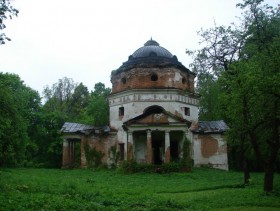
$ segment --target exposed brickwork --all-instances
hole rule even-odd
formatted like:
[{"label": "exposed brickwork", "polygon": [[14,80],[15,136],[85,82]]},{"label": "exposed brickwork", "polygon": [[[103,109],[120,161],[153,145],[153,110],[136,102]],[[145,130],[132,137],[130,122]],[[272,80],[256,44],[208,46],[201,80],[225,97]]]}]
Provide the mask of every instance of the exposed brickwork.
[{"label": "exposed brickwork", "polygon": [[62,164],[62,168],[68,168],[69,166],[70,161],[69,160],[69,150],[68,141],[66,140],[64,140],[63,145],[63,151]]},{"label": "exposed brickwork", "polygon": [[74,165],[74,160],[75,162],[74,157],[75,159],[74,155],[75,151],[74,145],[74,141],[69,139],[70,140],[65,139],[67,140],[64,140],[63,145],[63,153],[62,164],[62,168],[72,168]]},{"label": "exposed brickwork", "polygon": [[218,141],[215,139],[210,135],[199,135],[199,139],[201,140],[201,151],[202,155],[204,158],[208,158],[217,153],[218,149]]},{"label": "exposed brickwork", "polygon": [[[134,68],[130,70],[114,75],[113,74],[111,78],[112,86],[112,93],[116,93],[122,91],[130,89],[134,89],[157,88],[173,88],[190,91],[190,92],[194,92],[194,75],[189,74],[178,69],[173,67],[167,68]],[[151,80],[152,75],[157,75],[157,80],[155,81]]]},{"label": "exposed brickwork", "polygon": [[85,168],[86,166],[86,160],[84,147],[86,142],[87,142],[85,137],[84,136],[81,140],[81,147],[80,145],[81,149],[81,168]]},{"label": "exposed brickwork", "polygon": [[81,167],[87,167],[85,153],[84,148],[85,144],[88,144],[91,148],[95,148],[98,151],[102,152],[104,155],[102,159],[102,163],[106,164],[110,158],[110,148],[116,144],[116,134],[111,134],[107,135],[97,136],[92,136],[85,138],[84,137],[81,141]]},{"label": "exposed brickwork", "polygon": [[158,113],[160,114],[152,114],[138,121],[138,123],[169,123],[168,118],[167,116],[162,113]]},{"label": "exposed brickwork", "polygon": [[128,146],[127,159],[128,160],[132,160],[133,158],[133,145],[130,143],[129,142],[127,148]]},{"label": "exposed brickwork", "polygon": [[150,136],[148,136],[147,139],[147,156],[146,157],[147,163],[151,164],[152,162],[152,141]]},{"label": "exposed brickwork", "polygon": [[165,154],[165,163],[170,163],[170,147],[167,147]]}]

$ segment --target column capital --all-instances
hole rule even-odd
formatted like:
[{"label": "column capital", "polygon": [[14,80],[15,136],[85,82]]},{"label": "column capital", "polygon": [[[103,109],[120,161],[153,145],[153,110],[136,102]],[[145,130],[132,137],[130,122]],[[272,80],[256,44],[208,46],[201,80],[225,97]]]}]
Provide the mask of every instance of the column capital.
[{"label": "column capital", "polygon": [[165,133],[170,133],[170,130],[165,130]]}]

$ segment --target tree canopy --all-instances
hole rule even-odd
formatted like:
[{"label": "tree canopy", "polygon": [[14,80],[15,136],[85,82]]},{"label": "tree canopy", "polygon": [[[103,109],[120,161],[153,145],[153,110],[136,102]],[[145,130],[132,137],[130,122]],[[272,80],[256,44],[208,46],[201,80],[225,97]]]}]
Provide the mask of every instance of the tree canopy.
[{"label": "tree canopy", "polygon": [[34,116],[40,105],[40,97],[38,93],[25,85],[20,79],[19,76],[12,74],[6,74],[0,73],[0,105],[1,103],[0,112],[0,166],[5,166],[22,164],[25,160],[25,156],[27,152],[27,148],[33,147],[33,141],[28,135],[28,131],[30,127],[34,124]]},{"label": "tree canopy", "polygon": [[62,141],[61,135],[59,132],[63,124],[67,121],[91,124],[96,126],[108,124],[109,114],[109,107],[107,97],[111,93],[111,88],[106,88],[104,84],[98,83],[94,86],[94,90],[90,93],[87,87],[80,83],[78,84],[72,79],[64,77],[50,87],[46,86],[44,90],[44,104],[41,104],[41,99],[38,92],[25,85],[18,75],[4,73],[0,73],[0,166],[32,166],[61,167],[62,149],[61,151]]},{"label": "tree canopy", "polygon": [[[12,18],[12,16],[17,16],[19,12],[19,11],[11,6],[10,1],[11,0],[0,0],[0,30],[4,30],[6,27],[5,23],[4,23],[6,19],[10,18],[11,20]],[[0,45],[5,43],[6,40],[10,41],[11,39],[7,37],[5,33],[0,33]]]},{"label": "tree canopy", "polygon": [[[279,137],[280,111],[279,107],[280,95],[279,79],[280,79],[279,63],[280,35],[280,13],[279,8],[274,8],[268,5],[263,5],[262,0],[248,0],[236,5],[244,11],[240,25],[222,26],[216,26],[210,29],[201,31],[202,41],[205,47],[195,52],[186,51],[194,55],[193,70],[198,73],[198,85],[203,84],[198,89],[203,96],[202,98],[200,111],[203,116],[210,116],[213,118],[224,118],[230,127],[229,138],[235,141],[235,145],[242,149],[242,154],[248,154],[250,148],[254,150],[257,159],[265,171],[264,188],[265,191],[272,191],[273,187],[273,174],[276,162],[279,157],[280,142]],[[210,92],[212,88],[216,88],[215,105],[211,107],[211,100]],[[216,111],[214,117],[211,113],[213,108]],[[208,80],[205,83],[205,79],[200,76],[207,76]],[[207,85],[210,77],[210,89]]]}]

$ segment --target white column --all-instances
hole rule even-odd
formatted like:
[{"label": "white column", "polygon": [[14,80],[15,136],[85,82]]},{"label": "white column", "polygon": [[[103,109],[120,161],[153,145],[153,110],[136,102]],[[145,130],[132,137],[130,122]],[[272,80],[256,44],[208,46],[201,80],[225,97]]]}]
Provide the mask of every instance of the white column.
[{"label": "white column", "polygon": [[151,131],[149,130],[147,130],[147,146],[146,161],[149,165],[150,164],[152,163],[152,144]]},{"label": "white column", "polygon": [[170,161],[170,132],[171,131],[167,130],[165,132],[165,163],[169,163]]},{"label": "white column", "polygon": [[132,131],[128,131],[128,138],[127,153],[127,160],[132,160],[134,156],[134,149],[133,151],[134,147],[133,138],[133,133]]}]

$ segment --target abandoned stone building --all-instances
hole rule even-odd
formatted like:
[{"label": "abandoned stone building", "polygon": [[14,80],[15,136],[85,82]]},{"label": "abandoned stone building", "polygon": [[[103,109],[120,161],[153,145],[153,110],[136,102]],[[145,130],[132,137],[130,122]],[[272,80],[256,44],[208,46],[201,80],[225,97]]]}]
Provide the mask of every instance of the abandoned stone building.
[{"label": "abandoned stone building", "polygon": [[80,167],[87,167],[87,161],[85,151],[85,146],[89,147],[103,153],[102,162],[109,165],[115,161],[114,156],[117,152],[119,156],[118,162],[134,159],[139,163],[161,164],[179,160],[182,156],[182,148],[183,142],[187,137],[191,142],[191,155],[193,160],[194,166],[209,165],[215,168],[228,169],[227,152],[227,148],[224,138],[224,133],[227,129],[226,124],[222,121],[208,121],[198,122],[199,95],[195,93],[194,86],[194,80],[196,75],[187,68],[173,55],[166,49],[160,46],[156,41],[151,39],[129,56],[127,61],[122,64],[118,69],[111,72],[112,91],[108,99],[110,110],[110,126],[97,127],[75,123],[66,122],[63,126],[61,130],[64,139],[63,146],[63,156],[62,167],[66,168],[74,165],[75,156],[75,146],[80,145],[76,150],[79,150],[80,162]]}]

